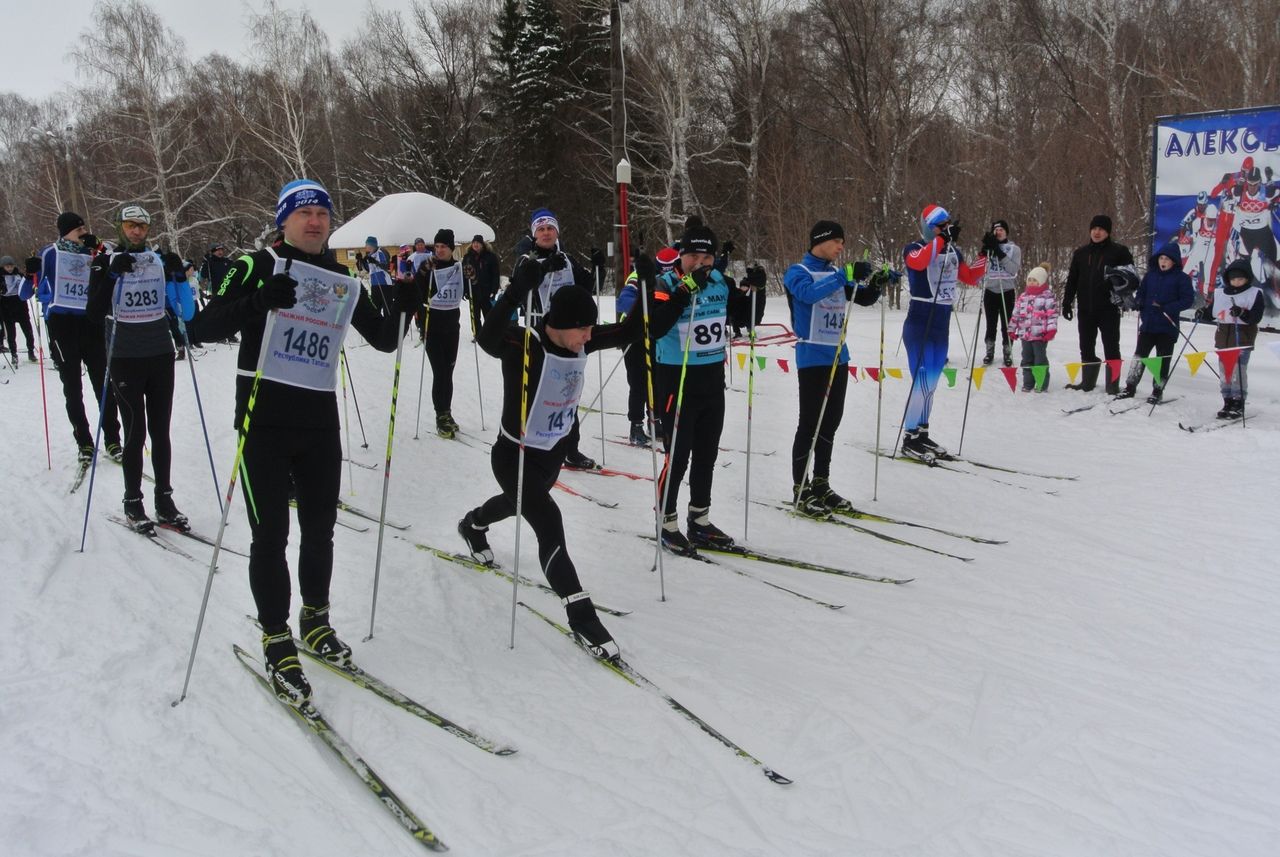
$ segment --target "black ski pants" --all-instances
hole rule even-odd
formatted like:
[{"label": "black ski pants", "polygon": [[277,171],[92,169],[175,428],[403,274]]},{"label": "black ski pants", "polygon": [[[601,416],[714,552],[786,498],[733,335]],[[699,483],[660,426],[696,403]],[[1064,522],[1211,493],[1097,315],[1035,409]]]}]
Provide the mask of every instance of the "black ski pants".
[{"label": "black ski pants", "polygon": [[1082,386],[1086,389],[1092,389],[1096,386],[1099,372],[1101,367],[1095,350],[1098,336],[1101,335],[1105,359],[1110,360],[1121,360],[1120,339],[1120,314],[1118,310],[1098,312],[1086,312],[1080,309],[1076,315],[1080,342],[1080,357],[1084,365],[1082,371]]},{"label": "black ski pants", "polygon": [[793,483],[798,486],[804,477],[806,460],[817,430],[817,439],[812,462],[814,478],[828,478],[835,433],[842,419],[848,380],[847,364],[840,364],[831,383],[831,390],[820,428],[818,422],[830,375],[830,366],[808,367],[796,370],[799,387],[799,418],[792,448],[792,463]]},{"label": "black ski pants", "polygon": [[116,358],[112,360],[110,378],[119,410],[124,435],[123,458],[125,500],[142,498],[143,455],[145,440],[150,436],[156,495],[170,492],[172,452],[170,428],[175,379],[175,357],[173,353],[137,358]]},{"label": "black ski pants", "polygon": [[[567,444],[563,441],[551,450],[546,451],[526,448],[521,515],[535,533],[541,567],[549,586],[562,598],[581,592],[582,588],[574,565],[568,554],[561,512],[549,493],[559,476]],[[519,445],[500,435],[491,452],[491,469],[502,491],[472,511],[472,522],[484,528],[515,515],[519,466]]]},{"label": "black ski pants", "polygon": [[983,296],[983,306],[986,322],[984,340],[989,345],[994,344],[997,338],[997,324],[999,325],[1004,351],[1009,351],[1011,347],[1011,342],[1008,337],[1008,321],[1013,309],[1016,295],[1016,289],[1000,292],[984,289]]},{"label": "black ski pants", "polygon": [[629,390],[627,416],[631,423],[644,423],[647,408],[648,392],[645,345],[642,339],[628,347],[623,358]]},{"label": "black ski pants", "polygon": [[18,350],[16,331],[19,326],[22,330],[25,338],[27,351],[32,351],[34,347],[34,334],[26,302],[15,296],[0,297],[0,321],[2,321],[10,352],[16,357]]},{"label": "black ski pants", "polygon": [[448,310],[431,310],[427,321],[425,341],[426,356],[431,366],[432,375],[431,396],[434,409],[437,415],[450,412],[454,390],[453,375],[457,359],[460,333],[460,309]]},{"label": "black ski pants", "polygon": [[[725,404],[723,363],[689,365],[685,379],[682,404],[679,409],[678,433],[676,429],[681,369],[680,365],[658,364],[655,368],[655,383],[661,391],[658,405],[664,446],[668,456],[658,483],[664,499],[664,514],[675,514],[678,503],[679,487],[688,469],[690,488],[689,506],[701,509],[710,507],[713,477],[724,420]],[[675,447],[670,443],[675,433]]]},{"label": "black ski pants", "polygon": [[[1153,381],[1156,387],[1163,387],[1171,371],[1173,354],[1178,342],[1178,332],[1153,333],[1139,332],[1134,357],[1139,358],[1148,357],[1153,350],[1161,359],[1159,377]],[[1135,389],[1142,376],[1145,365],[1139,360],[1135,359],[1126,380],[1126,386]]]},{"label": "black ski pants", "polygon": [[93,446],[95,434],[88,421],[83,401],[82,376],[82,363],[87,371],[96,401],[101,403],[101,417],[104,441],[108,444],[120,443],[120,426],[114,394],[108,388],[104,401],[104,379],[107,361],[105,337],[101,326],[91,324],[85,316],[66,313],[51,313],[46,320],[52,354],[59,373],[64,395],[66,411],[77,446]]},{"label": "black ski pants", "polygon": [[286,554],[290,525],[290,494],[296,495],[299,531],[298,580],[303,605],[315,606],[328,605],[333,563],[333,537],[341,479],[342,448],[338,430],[251,425],[244,447],[241,474],[252,537],[249,565],[250,584],[257,608],[259,623],[266,629],[288,623],[291,595],[289,570]]}]

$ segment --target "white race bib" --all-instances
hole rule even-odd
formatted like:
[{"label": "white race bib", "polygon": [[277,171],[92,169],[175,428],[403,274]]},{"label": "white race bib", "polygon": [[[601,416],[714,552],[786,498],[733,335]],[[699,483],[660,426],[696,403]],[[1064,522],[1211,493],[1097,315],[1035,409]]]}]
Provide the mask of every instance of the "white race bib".
[{"label": "white race bib", "polygon": [[22,284],[25,278],[21,274],[4,275],[4,296],[14,297],[18,296]]},{"label": "white race bib", "polygon": [[[292,386],[315,390],[332,391],[336,389],[339,354],[359,296],[358,285],[351,277],[294,260],[288,273],[298,282],[295,290],[297,301],[293,307],[272,312],[265,333],[266,351],[262,377]],[[284,271],[284,261],[276,258],[276,272]]]},{"label": "white race bib", "polygon": [[436,288],[436,292],[429,302],[429,308],[433,310],[452,310],[458,308],[462,299],[462,292],[463,280],[461,263],[457,263],[451,267],[434,270],[434,281]]},{"label": "white race bib", "polygon": [[572,428],[574,418],[584,385],[587,356],[585,352],[569,358],[545,353],[542,370],[526,425],[525,445],[540,450],[551,450]]},{"label": "white race bib", "polygon": [[[133,270],[121,276],[116,286],[117,292],[113,296],[113,314],[116,321],[124,323],[139,323],[155,321],[165,316],[165,280],[163,267],[158,256],[151,252],[133,254],[134,262]],[[112,260],[119,254],[112,254]]]},{"label": "white race bib", "polygon": [[726,326],[726,314],[697,317],[691,320],[683,317],[679,323],[678,332],[681,348],[688,341],[690,356],[713,352],[723,349],[729,340],[729,332]]},{"label": "white race bib", "polygon": [[54,283],[52,305],[58,307],[83,310],[86,306],[90,269],[91,257],[83,254],[60,250],[56,250],[56,274]]},{"label": "white race bib", "polygon": [[[842,289],[837,289],[812,305],[808,338],[807,342],[812,344],[834,346],[839,345],[847,310],[847,303]],[[814,283],[820,283],[835,275],[834,271],[820,272],[810,271]]]},{"label": "white race bib", "polygon": [[559,270],[551,272],[544,277],[538,288],[542,313],[546,313],[550,306],[551,298],[561,287],[575,283],[572,266],[566,263],[565,267]]}]

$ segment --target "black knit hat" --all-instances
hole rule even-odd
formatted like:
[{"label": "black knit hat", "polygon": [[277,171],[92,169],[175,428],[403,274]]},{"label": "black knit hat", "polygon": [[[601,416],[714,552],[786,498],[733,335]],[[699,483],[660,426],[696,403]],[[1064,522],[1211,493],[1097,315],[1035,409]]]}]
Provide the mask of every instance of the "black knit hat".
[{"label": "black knit hat", "polygon": [[993,230],[996,228],[1003,228],[1008,235],[1009,231],[1009,225],[1007,221],[1003,219],[998,219],[993,221],[991,228]]},{"label": "black knit hat", "polygon": [[594,325],[597,320],[596,306],[591,294],[587,289],[572,285],[559,288],[552,296],[549,308],[544,317],[545,326],[559,329],[571,329]]},{"label": "black knit hat", "polygon": [[451,229],[439,229],[435,235],[433,244],[445,244],[452,248],[455,245],[454,234]]},{"label": "black knit hat", "polygon": [[1110,235],[1113,226],[1111,217],[1102,213],[1094,216],[1090,222],[1089,229],[1098,228],[1102,228]]},{"label": "black knit hat", "polygon": [[820,220],[811,227],[809,238],[809,248],[811,249],[819,244],[828,240],[841,239],[845,237],[843,228],[838,222],[827,220]]},{"label": "black knit hat", "polygon": [[56,223],[59,237],[65,236],[76,228],[86,225],[84,219],[79,215],[73,212],[68,211],[60,214],[57,219]]},{"label": "black knit hat", "polygon": [[714,255],[718,248],[716,236],[712,230],[700,222],[687,226],[687,227],[679,242],[679,247],[681,254],[692,253],[704,253]]}]

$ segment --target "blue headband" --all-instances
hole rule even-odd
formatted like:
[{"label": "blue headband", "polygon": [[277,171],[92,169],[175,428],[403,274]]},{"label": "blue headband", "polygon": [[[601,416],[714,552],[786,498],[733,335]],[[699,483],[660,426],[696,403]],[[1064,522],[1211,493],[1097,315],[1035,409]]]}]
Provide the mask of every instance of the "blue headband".
[{"label": "blue headband", "polygon": [[552,211],[547,208],[539,208],[532,213],[530,225],[530,234],[532,235],[539,226],[549,225],[559,231],[559,226],[558,221]]},{"label": "blue headband", "polygon": [[319,182],[308,179],[300,179],[288,183],[281,189],[278,199],[275,220],[277,227],[281,226],[286,218],[296,209],[306,206],[321,206],[332,211],[332,204],[326,189]]}]

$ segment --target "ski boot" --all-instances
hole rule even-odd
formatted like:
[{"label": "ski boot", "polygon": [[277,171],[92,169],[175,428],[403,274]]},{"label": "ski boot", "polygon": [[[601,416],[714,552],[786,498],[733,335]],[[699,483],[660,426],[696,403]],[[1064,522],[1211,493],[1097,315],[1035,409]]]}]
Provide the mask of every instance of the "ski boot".
[{"label": "ski boot", "polygon": [[94,447],[90,444],[83,444],[78,447],[78,460],[79,464],[87,466],[91,463],[94,457]]},{"label": "ski boot", "polygon": [[181,532],[190,532],[190,527],[187,517],[178,510],[172,498],[172,489],[158,491],[154,498],[157,523],[168,528]]},{"label": "ski boot", "polygon": [[929,429],[927,424],[919,424],[917,432],[917,440],[919,444],[937,460],[954,460],[954,457],[944,448],[929,438]]},{"label": "ski boot", "polygon": [[[1106,382],[1105,389],[1106,393],[1113,396],[1118,396],[1120,392],[1120,384],[1119,380],[1109,381]],[[1086,389],[1092,389],[1091,387]]]},{"label": "ski boot", "polygon": [[300,634],[305,645],[329,664],[342,668],[351,666],[351,648],[339,639],[329,623],[329,604],[319,606],[303,605],[300,616]]},{"label": "ski boot", "polygon": [[38,359],[34,349],[28,348],[27,354],[29,362],[35,363],[38,362]]},{"label": "ski boot", "polygon": [[831,489],[827,477],[815,477],[812,481],[810,487],[812,491],[819,499],[826,511],[846,513],[852,512],[854,508],[850,502]]},{"label": "ski boot", "polygon": [[266,673],[275,694],[282,701],[296,708],[301,708],[309,702],[312,693],[310,685],[302,669],[295,644],[287,625],[281,625],[270,631],[264,630],[262,640]]},{"label": "ski boot", "polygon": [[123,502],[123,509],[126,521],[132,530],[143,534],[150,534],[154,532],[154,522],[147,516],[142,497],[126,498]]},{"label": "ski boot", "polygon": [[494,563],[494,556],[486,538],[487,527],[482,527],[474,523],[474,511],[468,511],[464,517],[458,522],[457,530],[467,545],[470,557],[478,562],[491,567]]},{"label": "ski boot", "polygon": [[647,448],[651,445],[651,440],[645,430],[643,423],[639,422],[632,422],[629,435],[629,443],[634,446]]},{"label": "ski boot", "polygon": [[1236,420],[1242,418],[1244,413],[1244,398],[1231,398],[1227,419]]},{"label": "ski boot", "polygon": [[563,467],[572,470],[592,470],[597,469],[597,465],[595,461],[582,453],[578,449],[573,449],[568,452],[563,461]]},{"label": "ski boot", "polygon": [[934,457],[920,439],[919,429],[905,430],[900,452],[903,456],[932,464]]},{"label": "ski boot", "polygon": [[688,539],[690,543],[696,547],[721,548],[733,547],[734,543],[733,539],[710,522],[708,514],[709,508],[705,507],[699,508],[690,506],[688,510],[687,522]]},{"label": "ski boot", "polygon": [[792,502],[797,514],[819,519],[827,518],[828,510],[820,497],[816,492],[814,487],[811,483],[804,486],[794,485]]},{"label": "ski boot", "polygon": [[677,515],[674,513],[664,515],[661,533],[661,540],[662,546],[672,553],[685,556],[692,556],[697,553],[689,540],[681,533],[678,527]]},{"label": "ski boot", "polygon": [[587,649],[593,656],[606,661],[617,661],[620,657],[620,649],[600,620],[589,594],[584,591],[563,598],[562,603],[565,607],[569,627],[578,643]]},{"label": "ski boot", "polygon": [[176,355],[175,359],[178,361],[184,361],[186,358],[186,351],[185,347],[178,346],[176,350]]},{"label": "ski boot", "polygon": [[1127,385],[1115,395],[1115,399],[1120,400],[1132,398],[1136,396],[1136,387]]},{"label": "ski boot", "polygon": [[1162,401],[1163,392],[1163,388],[1157,385],[1153,387],[1152,393],[1146,400],[1147,404],[1156,405]]},{"label": "ski boot", "polygon": [[447,439],[453,439],[456,435],[460,428],[454,420],[449,412],[438,413],[436,418],[437,428],[437,432],[440,437]]},{"label": "ski boot", "polygon": [[1006,341],[1003,353],[1003,365],[1006,367],[1013,367],[1013,359],[1010,347]]},{"label": "ski boot", "polygon": [[1219,419],[1231,419],[1231,413],[1234,401],[1232,398],[1224,397],[1224,403],[1222,408],[1217,412],[1216,417]]},{"label": "ski boot", "polygon": [[995,346],[994,341],[987,341],[985,353],[982,362],[983,366],[988,366],[992,364],[994,359],[994,350]]},{"label": "ski boot", "polygon": [[123,459],[123,450],[119,441],[110,441],[105,444],[104,450],[107,456],[113,461],[117,463],[121,463]]}]

